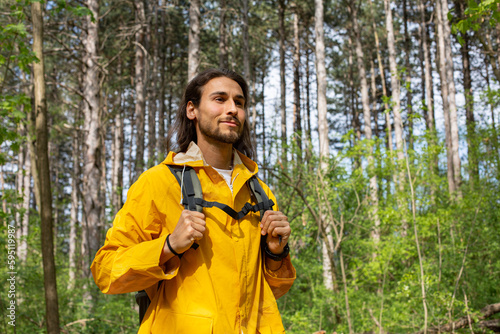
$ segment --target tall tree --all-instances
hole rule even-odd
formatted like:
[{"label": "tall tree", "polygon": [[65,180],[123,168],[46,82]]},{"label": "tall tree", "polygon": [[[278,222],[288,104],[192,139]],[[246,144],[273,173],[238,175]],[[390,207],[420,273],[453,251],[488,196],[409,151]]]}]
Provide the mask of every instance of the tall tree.
[{"label": "tall tree", "polygon": [[83,271],[84,277],[91,278],[90,265],[94,255],[100,247],[101,215],[102,211],[101,190],[101,130],[99,68],[98,60],[99,40],[99,20],[95,19],[99,17],[99,0],[87,0],[87,6],[93,15],[86,16],[86,32],[83,36],[83,43],[85,47],[84,61],[83,88],[83,114],[84,118],[83,137],[85,141],[83,150],[84,154],[83,176],[82,181],[83,188],[82,195],[85,222],[83,230],[82,243]]},{"label": "tall tree", "polygon": [[[462,65],[463,81],[465,100],[466,119],[468,156],[468,165],[469,179],[473,186],[479,179],[479,170],[476,149],[474,142],[474,138],[476,137],[475,131],[476,124],[474,114],[474,102],[472,88],[472,84],[470,48],[471,43],[468,31],[460,32],[461,40],[460,47],[462,59]],[[464,15],[466,4],[465,0],[454,0],[455,7],[458,17],[462,18]]]},{"label": "tall tree", "polygon": [[[400,87],[400,80],[397,66],[395,41],[392,14],[391,1],[389,0],[384,0],[384,4],[386,16],[386,22],[387,40],[389,55],[389,62],[391,75],[392,101],[393,104],[392,109],[394,117],[394,126],[398,164],[404,161],[403,134],[403,126],[401,114]],[[400,191],[404,190],[404,169],[400,166],[398,169],[398,182]]]},{"label": "tall tree", "polygon": [[302,163],[302,127],[300,92],[300,29],[299,25],[300,17],[299,8],[297,4],[295,4],[294,9],[294,51],[293,55],[294,77],[293,85],[294,95],[293,120],[293,125],[295,140],[297,147],[297,162],[300,166]]},{"label": "tall tree", "polygon": [[287,159],[286,151],[287,141],[286,111],[286,94],[285,51],[286,30],[285,29],[285,7],[286,5],[285,0],[278,0],[278,7],[279,29],[278,31],[279,35],[279,48],[280,70],[280,92],[281,102],[280,106],[281,116],[281,162],[286,165]]},{"label": "tall tree", "polygon": [[228,38],[227,38],[226,15],[227,10],[226,5],[226,0],[220,0],[220,11],[219,34],[219,68],[228,68],[228,49],[227,42]]},{"label": "tall tree", "polygon": [[33,63],[34,101],[33,106],[35,110],[36,116],[37,160],[37,167],[40,179],[40,198],[41,238],[42,255],[43,261],[46,319],[47,332],[50,334],[55,334],[60,332],[59,321],[59,315],[55,260],[54,257],[54,246],[52,220],[53,220],[52,207],[51,177],[49,164],[48,143],[49,135],[47,121],[48,123],[48,116],[45,86],[45,77],[43,46],[43,12],[41,2],[32,2],[31,9],[33,29],[33,51],[36,55],[39,61]]},{"label": "tall tree", "polygon": [[191,0],[189,10],[189,38],[188,61],[188,80],[190,81],[198,73],[200,61],[200,0]]},{"label": "tall tree", "polygon": [[448,89],[448,101],[450,124],[450,133],[452,154],[453,166],[453,175],[458,194],[460,197],[461,171],[461,163],[459,155],[459,143],[458,122],[458,118],[456,100],[456,91],[454,77],[454,69],[451,39],[451,27],[448,19],[449,7],[448,0],[441,0],[441,22],[443,26],[443,36],[445,43],[445,54],[446,74]]},{"label": "tall tree", "polygon": [[[329,132],[327,114],[327,101],[326,97],[327,81],[325,59],[324,28],[324,11],[323,0],[315,0],[315,25],[316,47],[315,51],[316,57],[317,96],[318,124],[320,151],[320,164],[321,172],[324,173],[328,170],[330,156],[328,132]],[[334,290],[333,275],[334,267],[329,254],[329,244],[333,244],[333,240],[328,240],[327,242],[323,241],[322,246],[323,272],[324,286],[330,290]],[[325,227],[325,232],[329,238],[331,238],[332,222],[327,222],[327,216],[324,209],[321,219]]]},{"label": "tall tree", "polygon": [[371,231],[371,236],[374,243],[378,244],[380,240],[380,219],[378,213],[378,194],[377,177],[374,171],[374,162],[373,152],[371,120],[370,101],[363,49],[361,38],[361,33],[358,21],[358,5],[355,3],[349,2],[347,7],[352,20],[353,29],[353,33],[355,44],[356,61],[361,85],[361,94],[364,123],[364,130],[365,138],[369,141],[368,146],[368,173],[370,177],[369,185],[370,189],[370,204],[371,208],[370,215],[374,225]]},{"label": "tall tree", "polygon": [[146,81],[147,52],[145,43],[146,41],[146,17],[144,5],[144,0],[134,0],[136,29],[135,34],[135,91],[136,95],[135,108],[135,143],[136,149],[134,175],[134,179],[135,181],[144,170],[145,131]]},{"label": "tall tree", "polygon": [[404,31],[405,65],[405,75],[406,97],[406,104],[408,123],[408,143],[409,149],[413,151],[414,147],[414,138],[413,134],[414,130],[413,113],[413,102],[412,104],[413,94],[411,84],[411,79],[412,65],[410,60],[412,47],[412,44],[408,26],[408,0],[403,0],[403,11]]},{"label": "tall tree", "polygon": [[[448,187],[450,194],[453,194],[459,190],[459,182],[457,182],[456,172],[460,170],[460,164],[458,158],[458,167],[456,166],[455,151],[455,145],[457,150],[456,154],[458,155],[458,133],[456,113],[455,92],[454,82],[450,83],[450,75],[453,82],[453,65],[451,55],[451,45],[447,43],[446,33],[449,29],[449,25],[447,19],[448,6],[447,1],[436,0],[435,14],[436,22],[439,71],[441,82],[441,93],[443,101],[443,111],[444,115],[447,153],[447,165]],[[443,9],[443,4],[447,8]],[[456,138],[456,143],[453,142]],[[452,134],[456,131],[455,135]]]}]

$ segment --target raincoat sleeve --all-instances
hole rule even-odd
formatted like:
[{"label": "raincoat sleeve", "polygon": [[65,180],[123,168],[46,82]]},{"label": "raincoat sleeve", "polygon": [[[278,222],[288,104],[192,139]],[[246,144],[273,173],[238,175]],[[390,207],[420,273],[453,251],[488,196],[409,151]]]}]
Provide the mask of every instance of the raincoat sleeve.
[{"label": "raincoat sleeve", "polygon": [[165,231],[166,225],[161,223],[166,220],[166,215],[158,211],[153,189],[146,171],[135,184],[133,184],[128,193],[126,202],[115,218],[112,227],[108,230],[104,246],[98,251],[92,264],[91,269],[95,282],[103,293],[112,294],[124,293],[142,290],[153,285],[159,281],[173,278],[177,273],[180,262],[177,257],[172,258],[162,267],[159,262],[168,231]]},{"label": "raincoat sleeve", "polygon": [[[269,269],[265,264],[266,261],[263,261],[264,273],[265,278],[269,285],[276,299],[280,298],[288,292],[296,278],[296,273],[295,269],[292,264],[290,255],[282,260],[282,264],[279,269],[274,271]],[[262,183],[263,187],[265,187],[268,197],[273,200],[274,204],[278,202],[275,197],[266,185]],[[278,210],[277,204],[274,205],[274,210]]]}]

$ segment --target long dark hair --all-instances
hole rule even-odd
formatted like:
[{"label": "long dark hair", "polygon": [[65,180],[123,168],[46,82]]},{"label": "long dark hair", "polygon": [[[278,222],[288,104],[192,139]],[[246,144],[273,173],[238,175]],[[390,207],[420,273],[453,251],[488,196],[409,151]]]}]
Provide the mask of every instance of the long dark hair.
[{"label": "long dark hair", "polygon": [[[175,137],[176,145],[175,149],[181,152],[186,152],[191,141],[197,142],[197,138],[195,126],[193,121],[187,118],[186,108],[189,101],[193,103],[195,107],[198,107],[201,100],[202,88],[212,79],[220,77],[226,77],[233,80],[238,83],[242,90],[245,100],[245,111],[248,103],[248,86],[244,78],[235,72],[228,69],[209,69],[200,73],[189,82],[185,90],[173,124],[168,135],[168,143]],[[245,120],[242,134],[240,138],[233,146],[251,159],[255,154],[254,147],[251,139],[249,122]]]}]

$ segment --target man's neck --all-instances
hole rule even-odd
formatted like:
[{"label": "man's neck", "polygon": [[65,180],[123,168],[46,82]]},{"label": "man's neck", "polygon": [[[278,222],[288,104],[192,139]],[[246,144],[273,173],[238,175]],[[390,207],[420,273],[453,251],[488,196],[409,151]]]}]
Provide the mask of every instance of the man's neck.
[{"label": "man's neck", "polygon": [[213,167],[221,169],[231,169],[232,165],[233,157],[233,148],[232,144],[220,143],[209,143],[205,141],[198,143],[200,149],[206,162]]}]

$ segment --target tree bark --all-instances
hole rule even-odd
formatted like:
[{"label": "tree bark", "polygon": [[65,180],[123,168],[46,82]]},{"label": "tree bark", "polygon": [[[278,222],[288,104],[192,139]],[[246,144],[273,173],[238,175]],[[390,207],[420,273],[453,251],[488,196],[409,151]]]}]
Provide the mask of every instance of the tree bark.
[{"label": "tree bark", "polygon": [[448,96],[451,94],[450,87],[448,83],[447,68],[449,65],[446,60],[447,49],[445,45],[446,43],[444,35],[446,34],[443,20],[447,17],[443,16],[442,1],[440,0],[436,0],[435,15],[436,20],[437,40],[438,57],[439,71],[441,83],[441,93],[443,101],[443,108],[445,128],[445,137],[447,152],[447,171],[448,187],[450,195],[454,194],[458,189],[458,185],[454,176],[455,171],[453,154],[451,122],[451,108],[450,104],[451,98]]},{"label": "tree bark", "polygon": [[[68,290],[74,289],[76,277],[76,268],[77,256],[76,251],[77,247],[77,238],[78,216],[79,201],[80,177],[81,173],[80,162],[80,131],[79,127],[74,129],[73,136],[72,159],[73,160],[72,177],[71,203],[70,218],[70,225],[68,258],[69,265],[68,278]],[[79,122],[79,112],[75,111],[75,127]]]},{"label": "tree bark", "polygon": [[52,225],[52,198],[48,149],[48,135],[47,122],[48,114],[46,102],[44,71],[43,38],[43,10],[40,2],[32,2],[31,9],[33,29],[33,50],[40,62],[33,62],[34,90],[34,105],[36,116],[37,156],[37,168],[39,172],[41,197],[40,207],[41,229],[41,239],[43,263],[46,315],[45,315],[48,334],[60,333],[57,287],[55,262],[53,250],[54,243]]},{"label": "tree bark", "polygon": [[161,33],[158,30],[158,16],[157,14],[158,10],[156,2],[150,2],[151,16],[148,26],[151,27],[152,32],[149,37],[150,41],[150,48],[152,56],[151,65],[152,63],[151,76],[152,80],[148,80],[150,84],[148,92],[149,97],[148,100],[148,155],[147,164],[148,168],[153,167],[156,163],[156,159],[157,155],[155,150],[157,137],[157,120],[156,120],[158,96],[158,85],[159,79],[158,75],[159,53],[159,44],[158,40]]},{"label": "tree bark", "polygon": [[441,0],[441,13],[442,17],[441,21],[443,25],[443,34],[445,45],[445,53],[446,75],[448,87],[448,98],[449,108],[450,126],[451,144],[453,164],[453,175],[458,195],[461,196],[459,187],[461,183],[461,164],[459,154],[459,144],[458,121],[456,98],[456,90],[454,80],[454,69],[452,52],[451,47],[451,28],[448,19],[448,0]]},{"label": "tree bark", "polygon": [[189,10],[189,35],[188,64],[188,82],[197,75],[199,69],[200,61],[199,57],[200,49],[200,0],[191,0]]},{"label": "tree bark", "polygon": [[251,78],[250,61],[250,56],[249,35],[248,31],[249,29],[248,24],[249,0],[242,0],[242,22],[243,56],[243,65],[244,75],[245,79],[249,85],[251,85],[250,81],[252,77]]},{"label": "tree bark", "polygon": [[[112,156],[112,175],[111,179],[112,185],[111,200],[113,216],[120,210],[123,204],[122,198],[123,188],[123,174],[124,152],[124,124],[123,115],[125,106],[122,103],[122,92],[121,90],[117,92],[117,99],[115,103],[115,110],[113,135]],[[119,63],[117,71],[119,77],[121,74],[121,63]]]},{"label": "tree bark", "polygon": [[[220,0],[220,12],[219,35],[219,68],[228,68],[228,59],[227,38],[226,15],[226,0]],[[246,2],[249,0],[245,0]]]},{"label": "tree bark", "polygon": [[408,124],[408,147],[409,151],[413,151],[414,147],[413,130],[414,132],[413,111],[413,106],[412,102],[413,96],[411,85],[411,76],[412,66],[410,61],[411,49],[412,49],[411,40],[408,30],[408,15],[407,0],[403,0],[403,10],[404,32],[405,59],[405,65],[406,69],[405,73],[406,99],[407,114]]},{"label": "tree bark", "polygon": [[295,141],[297,146],[297,161],[296,161],[299,166],[302,164],[302,123],[300,103],[300,38],[299,17],[298,8],[296,4],[295,8],[294,19],[294,79],[293,83],[294,97],[293,120],[293,124]]},{"label": "tree bark", "polygon": [[[376,26],[375,21],[373,10],[373,0],[370,0],[370,7],[372,19],[372,27],[375,40],[377,59],[378,66],[381,79],[383,97],[388,97],[386,82],[384,65],[382,59],[379,39]],[[393,148],[392,133],[392,128],[391,124],[390,113],[386,112],[385,113],[387,146],[392,157]],[[387,102],[384,102],[385,111],[389,110],[389,106]],[[393,177],[395,181],[395,174]]]},{"label": "tree bark", "polygon": [[[326,95],[327,81],[325,61],[324,28],[324,13],[323,0],[315,0],[315,25],[316,47],[315,51],[316,55],[317,91],[318,124],[320,151],[320,165],[321,173],[325,173],[328,169],[329,165],[328,161],[330,156],[328,132],[329,132],[327,113],[327,102]],[[333,291],[332,270],[333,270],[328,253],[328,247],[324,241],[322,245],[323,253],[323,272],[324,284],[327,289]],[[331,223],[327,219],[326,210],[321,210],[323,216],[320,221],[324,222],[326,232],[331,231]]]},{"label": "tree bark", "polygon": [[[467,134],[468,156],[468,163],[469,181],[473,187],[479,180],[479,169],[478,164],[477,149],[474,142],[476,137],[475,132],[474,102],[473,98],[470,59],[469,49],[470,43],[470,38],[467,32],[460,34],[462,38],[463,42],[460,47],[462,57],[463,81],[465,99],[466,121]],[[463,17],[466,4],[463,0],[455,0],[455,9],[456,7],[458,17]]]},{"label": "tree bark", "polygon": [[[401,115],[400,84],[397,66],[396,55],[395,42],[391,7],[390,6],[390,0],[384,0],[384,4],[386,15],[386,21],[387,39],[389,55],[389,60],[391,76],[392,99],[393,105],[394,124],[395,138],[396,142],[398,165],[404,160],[403,133],[403,125]],[[404,186],[404,171],[402,168],[398,168],[398,178],[399,190],[403,192]]]},{"label": "tree bark", "polygon": [[281,160],[282,164],[286,166],[287,162],[287,156],[286,152],[287,140],[286,112],[286,93],[285,60],[285,0],[278,0],[279,31],[279,47],[280,69],[280,89],[281,103],[280,107],[281,113]]},{"label": "tree bark", "polygon": [[[99,44],[98,25],[98,20],[92,21],[92,17],[89,15],[86,22],[87,27],[83,42],[85,49],[85,71],[83,79],[83,93],[84,97],[83,104],[84,123],[83,136],[85,140],[84,147],[84,159],[82,185],[83,183],[82,199],[84,206],[85,225],[83,229],[82,246],[83,270],[83,274],[85,278],[91,278],[90,265],[94,255],[100,247],[101,218],[102,207],[104,204],[101,200],[101,141],[101,124],[99,90],[98,53]],[[87,0],[87,7],[92,11],[94,19],[99,17],[99,5],[98,0]]]},{"label": "tree bark", "polygon": [[28,250],[27,239],[29,231],[30,202],[31,196],[31,160],[29,156],[28,147],[26,146],[24,154],[25,153],[23,171],[24,169],[23,184],[23,202],[22,206],[23,210],[23,214],[21,218],[21,225],[19,239],[20,240],[18,250],[19,258],[22,263],[25,263],[27,259],[27,252]]},{"label": "tree bark", "polygon": [[145,146],[144,142],[145,138],[145,116],[146,82],[146,65],[147,57],[145,45],[145,29],[146,21],[144,4],[144,0],[134,0],[135,10],[135,21],[136,25],[135,40],[135,90],[136,94],[135,109],[135,126],[136,130],[135,135],[135,143],[136,147],[135,162],[133,181],[137,180],[137,179],[144,170],[144,154]]},{"label": "tree bark", "polygon": [[364,60],[364,54],[361,39],[361,32],[359,26],[357,15],[357,3],[349,3],[348,10],[351,16],[353,27],[353,31],[355,46],[356,59],[361,88],[361,94],[364,122],[364,131],[365,137],[368,141],[368,154],[367,158],[368,164],[368,173],[370,176],[369,184],[370,190],[370,205],[372,209],[369,214],[374,224],[371,230],[371,238],[374,243],[378,244],[380,240],[380,220],[378,214],[378,194],[377,177],[374,170],[374,163],[372,137],[371,120],[370,101],[366,71]]}]

